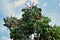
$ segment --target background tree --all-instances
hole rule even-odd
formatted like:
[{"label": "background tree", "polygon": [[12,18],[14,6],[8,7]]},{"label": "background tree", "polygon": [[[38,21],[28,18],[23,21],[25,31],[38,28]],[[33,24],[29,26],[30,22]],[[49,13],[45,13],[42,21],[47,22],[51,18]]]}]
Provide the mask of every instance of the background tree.
[{"label": "background tree", "polygon": [[[14,40],[22,40],[26,40],[27,37],[28,39],[31,34],[34,34],[35,31],[37,33],[37,37],[35,38],[38,38],[34,40],[60,40],[60,28],[56,26],[53,26],[53,27],[49,25],[49,22],[51,22],[50,18],[42,16],[42,12],[41,14],[42,9],[37,7],[38,6],[33,6],[31,7],[21,9],[23,10],[21,11],[25,13],[23,15],[22,13],[22,18],[20,19],[16,19],[18,18],[12,17],[12,16],[8,18],[9,17],[5,18],[4,17],[4,22],[5,22],[4,26],[8,27],[10,31],[10,38]],[[25,39],[23,39],[23,38],[24,38]]]}]

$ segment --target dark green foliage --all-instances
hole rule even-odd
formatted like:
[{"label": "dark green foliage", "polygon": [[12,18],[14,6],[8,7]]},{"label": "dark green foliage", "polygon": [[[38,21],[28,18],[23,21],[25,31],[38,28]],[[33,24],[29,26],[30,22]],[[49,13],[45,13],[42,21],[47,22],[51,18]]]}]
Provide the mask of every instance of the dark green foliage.
[{"label": "dark green foliage", "polygon": [[[22,9],[22,12],[24,12],[24,14],[22,14],[22,18],[20,19],[18,19],[14,17],[7,18],[9,17],[5,18],[4,17],[4,22],[5,22],[4,26],[8,27],[10,31],[10,38],[14,40],[22,40],[22,39],[25,40],[27,38],[25,37],[29,37],[32,33],[33,34],[36,29],[38,35],[39,34],[40,34],[40,37],[38,37],[39,35],[37,37],[37,40],[60,40],[60,27],[55,26],[53,27],[49,25],[49,22],[51,22],[51,19],[47,17],[42,16],[42,12],[41,14],[42,9],[35,6],[33,6],[31,7]],[[24,38],[25,39],[23,39],[23,38]]]}]

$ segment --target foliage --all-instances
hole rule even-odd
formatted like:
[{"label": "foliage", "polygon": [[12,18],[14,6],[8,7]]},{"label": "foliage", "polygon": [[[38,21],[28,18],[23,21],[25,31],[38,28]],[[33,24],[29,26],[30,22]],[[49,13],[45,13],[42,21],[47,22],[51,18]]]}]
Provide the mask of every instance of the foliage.
[{"label": "foliage", "polygon": [[[24,8],[23,7],[22,12],[24,12],[24,14],[22,14],[22,18],[20,19],[16,19],[18,18],[12,17],[12,16],[8,18],[9,17],[5,18],[4,17],[4,22],[5,22],[4,26],[8,27],[10,31],[10,38],[12,38],[14,40],[22,40],[22,38],[24,38],[28,37],[27,38],[36,31],[34,30],[36,30],[38,35],[39,33],[40,35],[40,37],[38,37],[39,35],[37,37],[38,40],[56,40],[60,40],[60,27],[54,26],[53,27],[49,25],[49,22],[51,22],[51,19],[47,17],[42,16],[42,12],[41,14],[42,9],[35,6],[33,6],[28,8]],[[38,38],[39,38],[40,39],[38,39]],[[26,39],[24,39],[24,40],[25,40]]]}]

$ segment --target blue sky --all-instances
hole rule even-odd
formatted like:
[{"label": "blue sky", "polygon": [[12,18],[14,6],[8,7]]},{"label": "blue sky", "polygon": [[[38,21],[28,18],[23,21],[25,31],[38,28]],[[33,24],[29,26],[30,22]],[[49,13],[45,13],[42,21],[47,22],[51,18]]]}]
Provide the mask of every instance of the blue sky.
[{"label": "blue sky", "polygon": [[27,3],[28,7],[30,2],[32,3],[35,2],[33,3],[38,4],[38,7],[42,8],[43,12],[42,10],[42,14],[45,16],[49,16],[47,17],[51,18],[52,21],[48,24],[52,25],[56,24],[58,27],[60,24],[60,0],[0,0],[0,40],[11,40],[9,37],[11,36],[9,34],[10,32],[7,28],[3,26],[4,22],[3,23],[3,18],[8,17],[10,17],[12,14],[12,16],[16,16],[17,18],[21,18],[21,14],[22,16],[23,12],[21,12],[21,9],[27,6],[26,5]]}]

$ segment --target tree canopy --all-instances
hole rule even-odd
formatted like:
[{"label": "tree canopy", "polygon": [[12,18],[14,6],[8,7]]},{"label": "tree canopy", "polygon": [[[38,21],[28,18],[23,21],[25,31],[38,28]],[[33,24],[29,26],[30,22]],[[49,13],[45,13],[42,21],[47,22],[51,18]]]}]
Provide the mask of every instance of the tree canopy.
[{"label": "tree canopy", "polygon": [[[10,31],[10,38],[14,40],[23,40],[22,38],[30,38],[28,37],[36,31],[37,35],[37,40],[60,40],[60,27],[54,26],[53,27],[49,25],[49,22],[51,22],[51,19],[47,17],[44,17],[41,12],[42,10],[43,9],[36,7],[38,6],[33,6],[31,7],[21,9],[23,10],[21,11],[25,13],[23,15],[22,13],[22,18],[18,19],[15,17],[11,17],[13,16],[5,18],[4,17],[4,22],[5,22],[4,26],[8,27],[8,28]],[[40,38],[39,35],[38,34],[40,34]],[[24,39],[25,40],[27,39]]]}]

